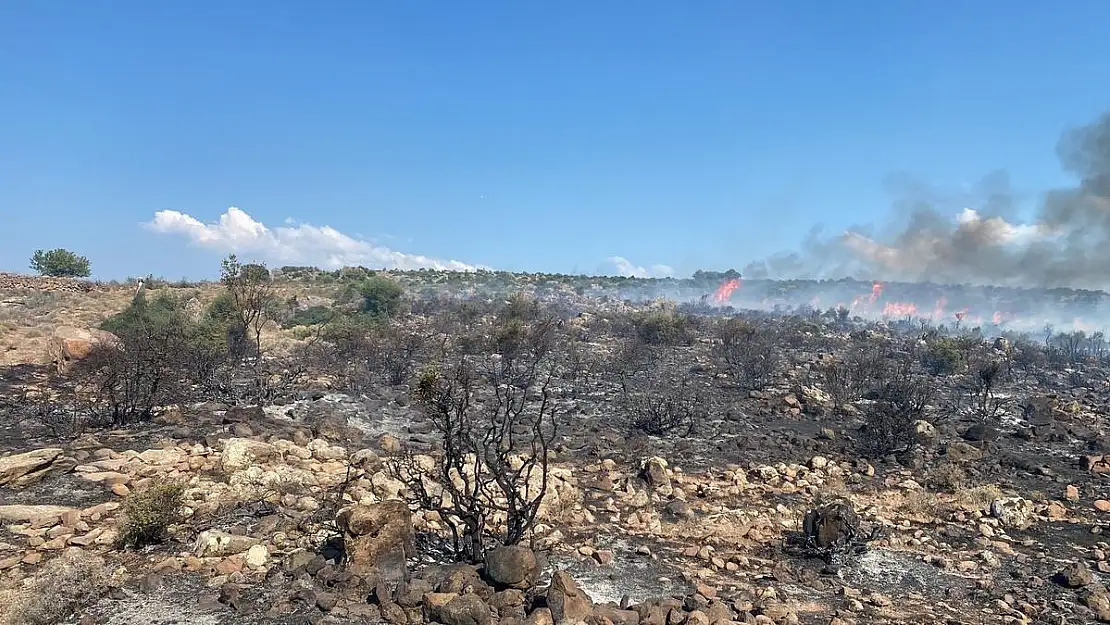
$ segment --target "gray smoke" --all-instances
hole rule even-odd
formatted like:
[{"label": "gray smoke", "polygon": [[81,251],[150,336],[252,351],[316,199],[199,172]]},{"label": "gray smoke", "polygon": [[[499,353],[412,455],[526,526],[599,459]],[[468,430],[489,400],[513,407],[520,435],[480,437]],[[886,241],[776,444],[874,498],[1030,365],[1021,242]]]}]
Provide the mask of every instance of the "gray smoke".
[{"label": "gray smoke", "polygon": [[1058,142],[1057,154],[1065,170],[1079,178],[1076,187],[1048,191],[1030,223],[1016,223],[1016,199],[1005,173],[993,173],[968,193],[946,194],[903,176],[892,177],[886,184],[899,197],[894,206],[895,219],[890,226],[875,234],[855,227],[835,237],[823,237],[818,230],[811,231],[799,253],[781,254],[748,266],[744,272],[754,277],[793,278],[832,278],[845,277],[922,282],[989,284],[1046,288],[1059,287],[1098,289],[1110,287],[1110,111],[1091,124],[1067,131]]}]

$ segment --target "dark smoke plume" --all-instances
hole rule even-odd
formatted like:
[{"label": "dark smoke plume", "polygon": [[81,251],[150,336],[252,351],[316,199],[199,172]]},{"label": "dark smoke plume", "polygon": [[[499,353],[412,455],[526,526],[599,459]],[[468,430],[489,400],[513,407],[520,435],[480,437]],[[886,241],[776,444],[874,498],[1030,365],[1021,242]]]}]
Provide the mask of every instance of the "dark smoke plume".
[{"label": "dark smoke plume", "polygon": [[[1014,222],[1014,200],[1005,174],[994,174],[981,182],[974,201],[965,196],[950,197],[901,177],[888,181],[901,198],[895,204],[896,224],[887,232],[872,234],[853,228],[834,238],[822,238],[816,229],[807,238],[800,253],[783,253],[748,266],[744,273],[752,277],[795,278],[807,277],[826,278],[848,277],[921,282],[972,283],[1048,288],[1059,287],[1101,289],[1110,287],[1110,111],[1091,124],[1067,131],[1058,142],[1057,154],[1065,170],[1080,179],[1077,187],[1048,191],[1033,222],[1022,225]],[[976,208],[956,209],[959,202]]]}]

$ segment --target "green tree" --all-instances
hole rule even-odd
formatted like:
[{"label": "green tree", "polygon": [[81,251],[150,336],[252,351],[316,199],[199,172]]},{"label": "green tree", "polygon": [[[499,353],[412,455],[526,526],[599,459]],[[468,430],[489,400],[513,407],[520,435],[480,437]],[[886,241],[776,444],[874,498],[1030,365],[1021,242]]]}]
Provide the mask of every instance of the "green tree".
[{"label": "green tree", "polygon": [[61,248],[45,251],[40,249],[35,251],[30,261],[30,268],[42,275],[60,277],[88,277],[90,273],[89,261],[86,257],[78,255],[71,251]]},{"label": "green tree", "polygon": [[240,264],[235,254],[230,254],[222,263],[221,280],[225,287],[230,300],[224,299],[225,312],[230,318],[228,333],[228,345],[234,355],[241,356],[246,355],[247,340],[251,342],[254,349],[259,351],[262,328],[272,316],[274,305],[273,286],[270,273],[264,264]]},{"label": "green tree", "polygon": [[362,282],[359,288],[359,292],[363,299],[363,311],[372,315],[393,316],[400,310],[404,290],[397,282],[383,275],[375,274]]}]

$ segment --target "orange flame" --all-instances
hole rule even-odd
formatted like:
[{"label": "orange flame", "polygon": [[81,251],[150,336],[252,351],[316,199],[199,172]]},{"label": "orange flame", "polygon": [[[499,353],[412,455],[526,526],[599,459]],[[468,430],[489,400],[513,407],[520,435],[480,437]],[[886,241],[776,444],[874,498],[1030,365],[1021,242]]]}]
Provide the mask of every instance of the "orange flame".
[{"label": "orange flame", "polygon": [[884,286],[880,281],[874,281],[872,287],[872,291],[870,297],[870,302],[874,303],[882,294]]},{"label": "orange flame", "polygon": [[913,316],[917,311],[917,307],[914,303],[898,302],[890,302],[885,305],[882,312],[883,316]]},{"label": "orange flame", "polygon": [[939,319],[944,315],[944,311],[947,301],[945,296],[941,296],[936,302],[932,316],[933,319]]},{"label": "orange flame", "polygon": [[722,303],[727,302],[735,290],[741,286],[741,280],[737,278],[726,281],[718,287],[713,297],[715,302]]}]

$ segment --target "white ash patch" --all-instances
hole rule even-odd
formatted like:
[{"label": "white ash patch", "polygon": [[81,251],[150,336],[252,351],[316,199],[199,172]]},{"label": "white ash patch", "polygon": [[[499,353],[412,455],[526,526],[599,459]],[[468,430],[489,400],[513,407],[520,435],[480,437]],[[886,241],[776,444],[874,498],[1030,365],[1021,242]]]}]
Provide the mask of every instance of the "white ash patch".
[{"label": "white ash patch", "polygon": [[180,625],[220,625],[226,621],[218,615],[205,612],[184,602],[179,598],[171,597],[162,592],[155,595],[141,595],[118,601],[104,599],[94,610],[109,615],[104,625],[163,625],[169,623]]},{"label": "white ash patch", "polygon": [[[634,546],[624,539],[608,537],[597,537],[598,548],[613,552],[613,562],[606,566],[597,565],[591,558],[578,559],[574,556],[552,555],[550,559],[553,566],[568,571],[580,587],[598,604],[607,603],[619,604],[626,595],[634,604],[651,599],[685,594],[690,589],[681,580],[680,572],[652,558],[636,554]],[[552,571],[545,571],[546,579]]]},{"label": "white ash patch", "polygon": [[965,580],[959,577],[943,573],[935,567],[918,559],[916,555],[882,549],[868,549],[858,559],[841,568],[840,575],[848,584],[868,590],[892,594],[919,593],[925,595],[933,594],[946,588],[962,584]]}]

